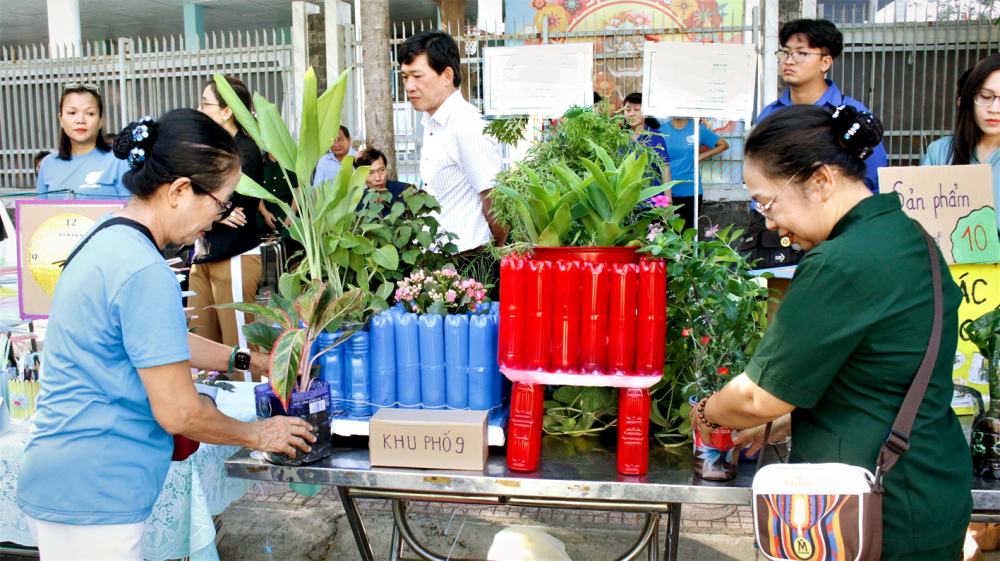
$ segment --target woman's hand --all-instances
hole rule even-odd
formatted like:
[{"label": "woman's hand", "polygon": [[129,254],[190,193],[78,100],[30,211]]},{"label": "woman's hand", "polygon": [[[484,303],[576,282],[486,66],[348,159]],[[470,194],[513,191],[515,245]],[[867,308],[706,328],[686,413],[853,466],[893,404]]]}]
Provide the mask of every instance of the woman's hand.
[{"label": "woman's hand", "polygon": [[690,411],[690,418],[692,430],[692,435],[696,432],[700,431],[702,441],[707,443],[711,441],[711,434],[713,429],[701,422],[701,419],[698,412],[698,404],[695,404]]},{"label": "woman's hand", "polygon": [[234,207],[231,213],[224,219],[218,222],[232,228],[239,228],[247,224],[247,222],[243,207]]},{"label": "woman's hand", "polygon": [[[753,428],[741,430],[734,434],[733,441],[737,448],[741,448],[747,445],[747,454],[752,455],[763,448],[764,444],[763,440],[766,427],[766,423]],[[773,443],[781,441],[787,438],[791,433],[790,415],[784,415],[773,421],[771,431],[768,439],[768,443]]]},{"label": "woman's hand", "polygon": [[257,436],[258,443],[251,447],[262,452],[283,453],[293,457],[296,453],[296,447],[307,453],[311,451],[309,444],[316,441],[316,437],[311,434],[312,427],[301,418],[285,416],[279,416],[251,422],[251,428]]},{"label": "woman's hand", "polygon": [[259,211],[267,225],[270,229],[275,230],[279,228],[279,221],[274,214],[262,207]]}]

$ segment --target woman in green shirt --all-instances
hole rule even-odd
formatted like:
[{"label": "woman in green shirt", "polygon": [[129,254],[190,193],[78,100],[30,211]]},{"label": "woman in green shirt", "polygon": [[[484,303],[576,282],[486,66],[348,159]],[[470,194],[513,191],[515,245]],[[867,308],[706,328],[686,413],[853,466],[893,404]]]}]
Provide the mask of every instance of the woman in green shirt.
[{"label": "woman in green shirt", "polygon": [[[793,238],[808,252],[799,264],[781,306],[743,373],[694,409],[691,425],[697,430],[710,430],[699,414],[710,423],[737,429],[753,429],[774,420],[773,440],[792,435],[791,462],[841,462],[875,471],[876,460],[925,352],[931,331],[934,298],[926,245],[919,225],[904,214],[894,193],[874,195],[864,186],[865,158],[882,139],[882,126],[872,115],[841,106],[832,115],[822,107],[797,105],[773,114],[758,125],[746,141],[744,177],[752,198],[770,228]],[[883,560],[958,560],[971,514],[972,459],[958,420],[950,407],[953,388],[951,373],[958,337],[958,307],[962,296],[939,252],[944,288],[944,330],[935,368],[912,431],[909,450],[884,479]],[[736,442],[759,447],[762,429],[742,431]]]}]

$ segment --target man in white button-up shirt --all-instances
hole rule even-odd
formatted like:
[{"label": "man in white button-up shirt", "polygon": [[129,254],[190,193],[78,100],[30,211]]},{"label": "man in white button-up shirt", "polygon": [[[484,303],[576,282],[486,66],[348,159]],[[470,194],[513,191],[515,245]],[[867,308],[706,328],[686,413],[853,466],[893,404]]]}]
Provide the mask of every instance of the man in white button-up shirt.
[{"label": "man in white button-up shirt", "polygon": [[402,46],[399,57],[405,90],[415,110],[426,112],[422,120],[424,131],[420,170],[424,190],[436,197],[441,206],[439,221],[442,229],[458,236],[455,243],[461,253],[487,245],[492,235],[500,245],[506,240],[506,230],[491,216],[489,193],[502,163],[500,147],[494,139],[483,134],[485,123],[478,110],[463,98],[459,89],[461,80],[459,47],[449,35],[441,31],[425,31],[408,38]]}]

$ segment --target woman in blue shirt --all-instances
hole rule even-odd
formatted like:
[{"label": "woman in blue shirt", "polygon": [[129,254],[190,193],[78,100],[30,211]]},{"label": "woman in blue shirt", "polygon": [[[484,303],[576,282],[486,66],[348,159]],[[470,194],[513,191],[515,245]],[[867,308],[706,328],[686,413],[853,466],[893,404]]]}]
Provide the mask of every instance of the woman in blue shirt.
[{"label": "woman in blue shirt", "polygon": [[[1000,53],[985,58],[974,67],[960,94],[953,136],[944,137],[930,144],[921,165],[952,165],[989,164],[992,168],[994,210],[1000,205]],[[997,212],[997,226],[1000,231],[1000,212]]]},{"label": "woman in blue shirt", "polygon": [[115,158],[104,136],[102,126],[104,105],[97,86],[88,84],[69,84],[63,91],[59,106],[60,127],[58,153],[45,157],[38,171],[36,199],[67,199],[72,192],[76,198],[97,199],[127,199],[129,194],[121,182],[122,175],[129,169],[126,162]]},{"label": "woman in blue shirt", "polygon": [[[671,160],[672,177],[676,181],[685,181],[672,188],[673,204],[685,205],[680,214],[684,217],[687,227],[693,227],[694,196],[694,123],[690,118],[674,118],[659,128]],[[698,154],[698,163],[728,149],[730,145],[717,134],[702,123],[699,127],[699,145],[710,149]],[[699,210],[701,207],[703,189],[700,183],[697,191]]]},{"label": "woman in blue shirt", "polygon": [[[299,418],[278,417],[246,423],[227,417],[194,390],[190,368],[225,371],[231,363],[231,349],[187,332],[179,284],[160,252],[169,244],[190,245],[210,230],[219,216],[233,206],[229,201],[240,178],[240,155],[233,137],[204,114],[184,109],[168,113],[161,120],[130,124],[116,140],[114,154],[135,166],[123,179],[132,196],[127,207],[115,213],[117,223],[97,225],[71,255],[56,286],[45,342],[45,364],[34,422],[19,469],[17,503],[25,514],[43,559],[142,559],[141,542],[144,527],[167,476],[173,448],[171,434],[180,434],[204,443],[236,445],[272,452],[294,453],[294,446],[309,451],[311,426]],[[249,369],[259,375],[268,372],[269,356],[250,352]]]}]

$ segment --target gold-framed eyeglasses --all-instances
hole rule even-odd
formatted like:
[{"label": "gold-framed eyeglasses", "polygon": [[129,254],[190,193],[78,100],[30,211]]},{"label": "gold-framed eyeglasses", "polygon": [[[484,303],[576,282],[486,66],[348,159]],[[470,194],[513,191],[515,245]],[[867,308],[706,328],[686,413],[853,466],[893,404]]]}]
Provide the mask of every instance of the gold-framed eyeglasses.
[{"label": "gold-framed eyeglasses", "polygon": [[801,51],[778,50],[774,53],[776,57],[780,62],[786,62],[790,57],[792,61],[796,63],[801,63],[805,61],[808,56],[812,55],[824,57],[825,56],[830,56],[823,53],[812,53]]},{"label": "gold-framed eyeglasses", "polygon": [[991,106],[995,100],[997,100],[1000,96],[984,91],[980,91],[975,93],[973,99],[975,104],[983,106]]},{"label": "gold-framed eyeglasses", "polygon": [[785,183],[771,199],[768,203],[762,204],[754,198],[752,201],[753,210],[767,219],[773,222],[775,221],[773,217],[769,215],[770,209],[780,194],[794,179],[801,169],[793,174],[789,180]]}]

